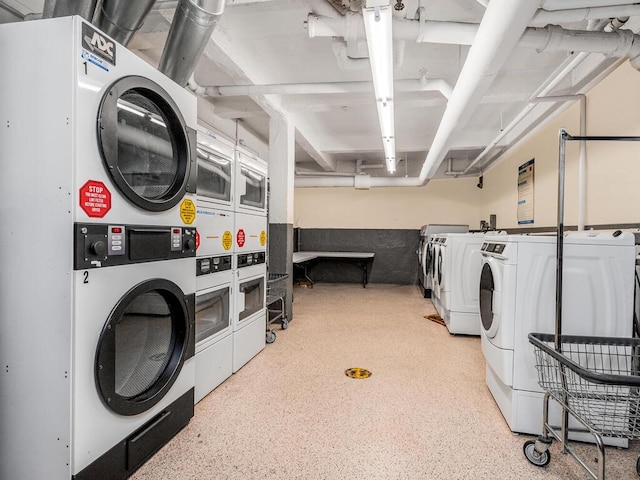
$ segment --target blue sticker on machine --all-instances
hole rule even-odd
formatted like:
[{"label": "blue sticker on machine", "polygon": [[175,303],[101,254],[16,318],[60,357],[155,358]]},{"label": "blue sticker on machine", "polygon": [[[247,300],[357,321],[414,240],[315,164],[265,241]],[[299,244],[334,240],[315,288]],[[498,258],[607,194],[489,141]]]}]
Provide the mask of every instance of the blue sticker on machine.
[{"label": "blue sticker on machine", "polygon": [[[90,25],[86,23],[82,23],[82,48],[88,52],[94,55],[98,58],[107,62],[114,66],[116,65],[116,43],[101,32],[95,29]],[[100,66],[98,61],[85,58],[90,62]],[[101,68],[107,70],[107,68],[103,66]]]}]

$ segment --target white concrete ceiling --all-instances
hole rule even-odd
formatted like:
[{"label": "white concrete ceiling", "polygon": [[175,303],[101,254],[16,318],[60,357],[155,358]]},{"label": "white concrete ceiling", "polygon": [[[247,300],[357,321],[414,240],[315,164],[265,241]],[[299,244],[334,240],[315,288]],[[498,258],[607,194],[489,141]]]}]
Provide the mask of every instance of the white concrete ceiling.
[{"label": "white concrete ceiling", "polygon": [[[347,82],[352,81],[371,82],[371,75],[364,40],[348,42],[347,53],[361,60],[340,61],[334,52],[335,45],[346,45],[343,38],[320,37],[310,38],[307,20],[310,13],[337,19],[349,13],[350,6],[357,16],[362,2],[343,0],[228,0],[226,8],[196,69],[196,83],[209,86]],[[287,114],[296,126],[296,166],[301,176],[314,172],[365,172],[373,176],[387,176],[385,168],[374,168],[383,164],[382,142],[372,92],[350,93],[223,96],[207,99],[217,116],[237,120],[268,143],[269,115]],[[516,46],[474,109],[458,123],[442,157],[440,168],[429,177],[443,177],[447,168],[462,172],[526,108],[532,95],[543,85],[555,77],[559,68],[578,54],[572,51],[544,51]],[[397,177],[415,177],[419,175],[447,107],[447,99],[438,91],[396,92],[395,105],[396,148],[398,161]],[[394,81],[417,79],[423,74],[429,79],[442,79],[454,89],[471,47],[463,44],[419,43],[415,39],[404,41],[404,57],[394,69]],[[421,3],[427,20],[481,24],[486,9],[487,0],[401,0],[404,8],[396,12],[396,17],[414,23]],[[177,2],[158,1],[129,47],[152,64],[157,65]],[[620,60],[590,53],[577,69],[559,80],[546,95],[564,95],[582,92],[589,88]],[[478,161],[466,174],[477,175],[488,168],[498,155],[565,103],[538,104],[521,122]],[[15,16],[37,17],[43,10],[43,0],[0,0],[0,22],[15,21]],[[603,27],[606,21],[596,24],[573,18],[568,22],[555,22],[567,29],[583,30]],[[566,8],[631,3],[626,1],[566,0]],[[543,14],[555,13],[554,0],[539,0],[538,4],[549,7]],[[638,18],[633,15],[626,27],[637,30]],[[526,12],[526,22],[534,23]]]}]

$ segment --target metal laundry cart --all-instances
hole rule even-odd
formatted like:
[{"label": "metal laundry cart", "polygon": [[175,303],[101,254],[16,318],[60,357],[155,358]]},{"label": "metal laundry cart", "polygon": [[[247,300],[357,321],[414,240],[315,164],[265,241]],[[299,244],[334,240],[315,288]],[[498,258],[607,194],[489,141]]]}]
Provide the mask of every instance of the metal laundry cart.
[{"label": "metal laundry cart", "polygon": [[286,282],[289,276],[287,273],[283,274],[277,273],[269,273],[267,284],[266,298],[267,312],[267,323],[266,342],[270,344],[276,340],[276,335],[270,326],[274,323],[279,321],[282,329],[285,330],[288,328],[288,320],[286,314],[285,300],[286,292]]},{"label": "metal laundry cart", "polygon": [[[565,148],[566,141],[640,141],[640,136],[572,136],[561,128],[559,147],[557,253],[556,276],[556,317],[555,334],[531,333],[527,338],[534,345],[539,384],[545,392],[543,408],[543,432],[537,439],[525,442],[523,449],[526,457],[533,465],[546,466],[551,459],[549,448],[553,438],[562,443],[562,452],[571,454],[595,480],[605,479],[605,452],[603,436],[632,439],[640,437],[640,339],[630,338],[576,336],[562,335],[562,290],[563,268]],[[569,416],[573,417],[593,435],[598,451],[597,473],[593,470],[577,452],[568,445]],[[559,429],[549,424],[549,399],[555,400],[562,408],[561,425]],[[640,457],[636,463],[636,471],[640,476]]]}]

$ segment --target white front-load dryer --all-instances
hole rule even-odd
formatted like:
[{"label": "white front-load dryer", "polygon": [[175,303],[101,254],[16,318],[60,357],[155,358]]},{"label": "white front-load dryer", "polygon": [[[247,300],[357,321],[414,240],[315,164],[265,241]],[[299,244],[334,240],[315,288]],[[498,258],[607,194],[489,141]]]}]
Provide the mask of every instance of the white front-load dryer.
[{"label": "white front-load dryer", "polygon": [[249,213],[255,215],[267,216],[267,180],[268,166],[266,162],[250,151],[244,148],[236,148],[236,164],[235,181],[236,185],[235,192],[234,210],[239,213]]},{"label": "white front-load dryer", "polygon": [[7,115],[7,129],[15,134],[24,131],[23,142],[32,144],[28,149],[38,156],[41,170],[64,169],[73,181],[74,221],[83,222],[175,226],[192,225],[195,221],[197,100],[194,96],[127,49],[111,40],[80,17],[63,17],[2,25],[2,59],[7,62],[0,83],[4,91],[2,109]]},{"label": "white front-load dryer", "polygon": [[198,218],[198,234],[196,268],[196,370],[195,401],[198,402],[232,374],[232,327],[235,309],[235,299],[233,282],[234,274],[232,268],[234,232],[234,212],[214,209],[201,205],[199,202],[197,210]]},{"label": "white front-load dryer", "polygon": [[237,269],[234,274],[234,292],[236,301],[233,325],[233,372],[235,373],[265,347],[266,327],[266,265],[264,252],[256,252],[252,253],[244,253],[237,255]]},{"label": "white front-load dryer", "polygon": [[208,261],[207,257],[197,258],[198,268],[195,316],[195,395],[194,402],[198,402],[218,386],[232,374],[232,359],[233,353],[232,330],[232,324],[234,316],[233,273],[230,268],[215,271],[210,268],[203,268],[202,263]]},{"label": "white front-load dryer", "polygon": [[193,136],[196,120],[196,98],[77,16],[0,25],[0,106],[5,120],[0,135],[2,228],[0,240],[6,247],[0,251],[0,360],[4,368],[0,381],[0,479],[57,480],[127,477],[185,425],[193,414],[194,365],[195,231]]},{"label": "white front-load dryer", "polygon": [[[482,322],[482,348],[486,361],[486,379],[488,387],[512,431],[534,434],[541,434],[543,393],[539,386],[533,347],[526,338],[530,332],[555,333],[556,238],[552,236],[509,235],[502,238],[487,237],[482,248],[484,262],[480,279],[480,306]],[[632,233],[618,234],[590,232],[574,232],[564,237],[564,277],[562,327],[562,334],[631,337],[633,329],[633,301],[635,258],[635,239]],[[552,423],[560,419],[552,412]]]},{"label": "white front-load dryer", "polygon": [[235,196],[235,145],[228,139],[201,126],[198,126],[197,137],[197,194],[198,206],[203,206],[221,211],[233,211]]}]

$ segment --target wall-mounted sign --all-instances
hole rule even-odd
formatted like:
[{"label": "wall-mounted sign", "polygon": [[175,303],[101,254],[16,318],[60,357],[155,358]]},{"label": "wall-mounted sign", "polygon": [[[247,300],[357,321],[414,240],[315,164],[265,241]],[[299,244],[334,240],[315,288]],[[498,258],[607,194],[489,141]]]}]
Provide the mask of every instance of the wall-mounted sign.
[{"label": "wall-mounted sign", "polygon": [[518,168],[518,197],[517,214],[518,224],[534,224],[534,159],[532,159],[525,163]]}]

